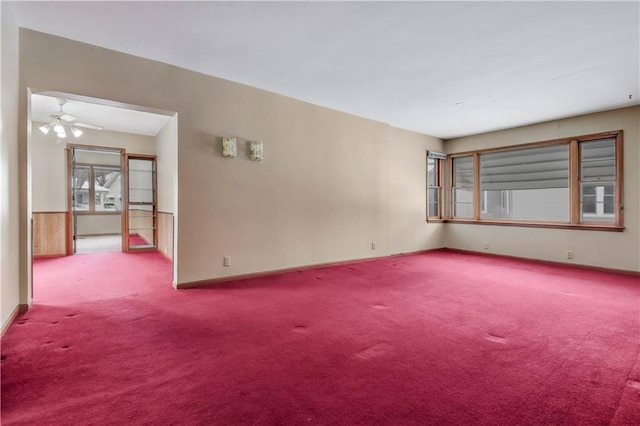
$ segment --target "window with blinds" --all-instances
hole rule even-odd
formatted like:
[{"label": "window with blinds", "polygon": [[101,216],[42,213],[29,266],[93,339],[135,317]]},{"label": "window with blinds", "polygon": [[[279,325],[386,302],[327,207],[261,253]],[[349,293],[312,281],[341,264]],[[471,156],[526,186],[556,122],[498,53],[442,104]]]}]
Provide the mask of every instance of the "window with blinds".
[{"label": "window with blinds", "polygon": [[623,230],[622,189],[622,130],[531,144],[521,147],[515,146],[452,154],[449,158],[450,206],[449,219],[455,221],[514,225],[596,229],[618,231]]},{"label": "window with blinds", "polygon": [[480,155],[480,190],[484,202],[480,218],[485,219],[505,219],[521,221],[564,222],[569,221],[569,145],[555,145],[545,147],[490,153]]}]

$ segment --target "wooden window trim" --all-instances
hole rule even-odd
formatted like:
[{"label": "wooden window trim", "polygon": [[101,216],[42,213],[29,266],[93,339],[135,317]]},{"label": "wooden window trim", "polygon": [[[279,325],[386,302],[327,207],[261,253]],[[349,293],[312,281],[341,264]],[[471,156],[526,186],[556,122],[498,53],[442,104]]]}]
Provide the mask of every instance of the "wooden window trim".
[{"label": "wooden window trim", "polygon": [[585,223],[576,225],[567,223],[553,223],[537,222],[515,221],[482,220],[456,219],[446,219],[445,223],[471,224],[478,225],[507,226],[541,228],[564,229],[592,230],[603,231],[622,232],[626,228],[613,225],[598,225],[594,223]]},{"label": "wooden window trim", "polygon": [[[95,215],[99,216],[104,215],[121,215],[123,211],[95,211],[95,168],[102,169],[117,169],[122,174],[122,170],[121,166],[83,163],[76,163],[76,166],[85,167],[89,169],[89,195],[88,197],[91,202],[89,204],[89,211],[74,211],[75,215],[90,216]],[[70,187],[70,192],[77,188]],[[69,169],[70,170],[72,166],[70,164]],[[72,174],[69,171],[69,176]]]},{"label": "wooden window trim", "polygon": [[473,187],[473,194],[472,198],[473,204],[472,209],[473,207],[472,214],[473,220],[477,221],[480,220],[480,196],[479,198],[480,190],[480,172],[479,159],[479,155],[477,152],[473,154],[473,180],[474,178]]},{"label": "wooden window trim", "polygon": [[[436,177],[438,192],[438,216],[429,216],[429,189],[434,188],[429,186],[428,179],[426,184],[427,190],[427,222],[432,223],[441,223],[445,221],[444,210],[444,201],[443,197],[444,193],[444,169],[445,159],[439,159],[433,158],[437,165],[437,173]],[[427,156],[427,168],[429,159]]]},{"label": "wooden window trim", "polygon": [[[450,199],[448,204],[449,210],[445,223],[473,224],[480,225],[528,227],[560,229],[587,230],[618,232],[624,231],[623,168],[623,130],[580,136],[494,148],[466,151],[448,155],[447,162],[449,171],[448,175],[449,179],[447,190]],[[555,145],[569,145],[569,222],[556,222],[517,221],[486,219],[481,219],[480,212],[480,172],[479,161],[480,155],[498,152],[516,151]],[[580,195],[581,188],[580,181],[580,149],[581,143],[611,138],[615,138],[616,158],[615,201],[615,216],[614,223],[581,222]],[[473,156],[474,177],[473,194],[473,218],[453,218],[453,187],[454,178],[453,173],[453,158]]]}]

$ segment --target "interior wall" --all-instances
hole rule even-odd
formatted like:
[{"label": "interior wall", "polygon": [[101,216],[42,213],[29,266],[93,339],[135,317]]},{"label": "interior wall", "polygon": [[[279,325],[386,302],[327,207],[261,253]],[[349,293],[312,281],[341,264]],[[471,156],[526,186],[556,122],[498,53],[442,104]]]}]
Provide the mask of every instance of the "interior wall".
[{"label": "interior wall", "polygon": [[1,102],[0,129],[1,140],[0,147],[0,307],[0,316],[3,331],[11,316],[21,303],[27,303],[27,299],[21,299],[19,281],[19,270],[20,237],[18,230],[20,218],[24,221],[26,217],[25,205],[20,211],[18,173],[18,114],[19,108],[18,45],[19,41],[18,28],[11,11],[6,2],[0,2],[0,95]]},{"label": "interior wall", "polygon": [[110,235],[122,233],[122,215],[106,214],[108,215],[77,215],[76,219],[77,221],[77,236],[83,236]]},{"label": "interior wall", "polygon": [[[176,251],[176,236],[177,198],[177,174],[178,140],[178,116],[170,118],[156,137],[157,172],[157,187],[158,215],[157,228],[158,250],[173,262]],[[173,285],[177,282],[176,269],[174,267]]]},{"label": "interior wall", "polygon": [[[264,91],[152,61],[28,30],[21,28],[21,86],[44,88],[178,112],[178,205],[177,266],[179,283],[313,264],[388,255],[396,252],[413,251],[421,246],[411,237],[398,237],[391,246],[390,229],[400,229],[408,235],[422,234],[422,248],[432,247],[426,228],[423,215],[410,215],[411,225],[396,226],[392,220],[407,220],[401,215],[392,216],[391,172],[397,169],[391,164],[400,158],[391,156],[392,131],[389,125],[323,108]],[[239,140],[238,158],[222,158],[220,147],[221,136],[233,136]],[[247,158],[247,140],[264,141],[265,159],[258,163]],[[424,147],[414,143],[415,157],[424,158]],[[223,267],[224,255],[232,256],[231,267]],[[425,188],[420,187],[419,194],[423,207]],[[424,172],[422,168],[415,178],[422,181]],[[377,250],[371,250],[371,241],[377,241]],[[81,60],[84,67],[74,66]]]},{"label": "interior wall", "polygon": [[174,213],[175,200],[176,196],[175,194],[177,175],[177,165],[178,135],[177,116],[171,117],[155,138],[155,143],[157,159],[157,190],[158,210],[167,213]]},{"label": "interior wall", "polygon": [[[56,143],[55,135],[42,133],[37,128],[44,123],[34,121],[32,125],[30,153],[32,165],[32,199],[34,212],[58,212],[67,211],[67,160],[65,143]],[[89,129],[83,129],[84,133],[80,138],[74,139],[69,143],[115,148],[124,148],[128,153],[145,154],[155,155],[155,137],[115,132],[104,130],[100,131]],[[112,155],[82,152],[83,157],[78,157],[79,162],[113,163],[119,165],[120,157]]]},{"label": "interior wall", "polygon": [[391,253],[413,252],[417,251],[444,247],[444,223],[426,223],[426,152],[430,150],[439,152],[443,152],[443,141],[437,138],[392,127],[391,132],[390,162],[391,168],[390,176],[391,218],[390,240]]},{"label": "interior wall", "polygon": [[[640,106],[575,117],[447,141],[445,147],[447,154],[478,149],[499,147],[619,130],[624,130],[624,232],[617,232],[512,227],[447,223],[445,243],[447,247],[466,250],[487,252],[483,248],[483,243],[488,241],[491,253],[632,271],[640,271]],[[574,252],[573,260],[565,259],[568,249]]]}]

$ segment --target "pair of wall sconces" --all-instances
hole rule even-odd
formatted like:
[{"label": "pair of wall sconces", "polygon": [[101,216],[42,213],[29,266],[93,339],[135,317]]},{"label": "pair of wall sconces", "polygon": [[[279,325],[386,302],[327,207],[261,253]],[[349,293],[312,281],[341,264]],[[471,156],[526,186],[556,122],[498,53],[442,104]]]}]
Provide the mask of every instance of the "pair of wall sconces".
[{"label": "pair of wall sconces", "polygon": [[[237,156],[237,143],[236,138],[228,137],[222,137],[222,153],[224,157],[233,158]],[[248,141],[249,149],[249,158],[253,161],[259,161],[263,160],[263,143],[260,141]]]}]

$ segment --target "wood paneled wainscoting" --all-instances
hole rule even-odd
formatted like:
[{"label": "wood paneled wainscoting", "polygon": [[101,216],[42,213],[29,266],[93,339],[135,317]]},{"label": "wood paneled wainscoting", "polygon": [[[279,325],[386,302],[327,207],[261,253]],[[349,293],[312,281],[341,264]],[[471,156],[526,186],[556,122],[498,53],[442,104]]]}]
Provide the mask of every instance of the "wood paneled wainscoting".
[{"label": "wood paneled wainscoting", "polygon": [[33,257],[45,257],[64,256],[70,253],[71,247],[69,247],[67,238],[69,223],[69,216],[68,212],[33,212]]},{"label": "wood paneled wainscoting", "polygon": [[166,257],[171,260],[173,260],[173,214],[165,212],[158,212],[158,250]]}]

